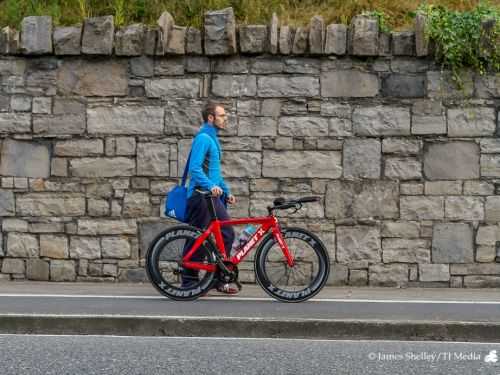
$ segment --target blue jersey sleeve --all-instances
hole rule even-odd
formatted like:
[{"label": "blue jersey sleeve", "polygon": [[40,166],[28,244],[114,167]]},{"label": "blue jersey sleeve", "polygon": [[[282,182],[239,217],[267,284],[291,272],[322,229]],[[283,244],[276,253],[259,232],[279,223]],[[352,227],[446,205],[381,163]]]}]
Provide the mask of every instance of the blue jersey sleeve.
[{"label": "blue jersey sleeve", "polygon": [[195,186],[197,186],[205,190],[210,190],[217,185],[214,182],[210,180],[203,170],[203,164],[204,160],[209,148],[209,140],[205,139],[204,140],[204,136],[198,136],[194,138],[192,146],[192,150],[191,159],[189,165],[189,175]]}]

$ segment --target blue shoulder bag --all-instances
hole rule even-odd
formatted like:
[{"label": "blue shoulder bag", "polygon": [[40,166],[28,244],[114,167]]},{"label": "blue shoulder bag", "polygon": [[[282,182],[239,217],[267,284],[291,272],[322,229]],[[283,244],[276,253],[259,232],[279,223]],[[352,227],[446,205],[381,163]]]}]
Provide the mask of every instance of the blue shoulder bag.
[{"label": "blue shoulder bag", "polygon": [[191,151],[187,160],[183,175],[182,177],[181,184],[176,186],[167,193],[165,208],[164,212],[166,216],[176,219],[182,222],[187,222],[187,196],[188,190],[186,186],[187,175],[191,156]]}]

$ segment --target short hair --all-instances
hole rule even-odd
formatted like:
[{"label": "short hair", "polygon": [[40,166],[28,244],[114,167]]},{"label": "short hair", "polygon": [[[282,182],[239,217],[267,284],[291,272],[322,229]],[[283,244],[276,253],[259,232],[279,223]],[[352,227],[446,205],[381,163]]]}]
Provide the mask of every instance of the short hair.
[{"label": "short hair", "polygon": [[203,121],[207,122],[208,120],[208,116],[211,115],[215,116],[216,112],[216,108],[221,106],[221,104],[214,102],[207,102],[203,108],[202,113],[202,115]]}]

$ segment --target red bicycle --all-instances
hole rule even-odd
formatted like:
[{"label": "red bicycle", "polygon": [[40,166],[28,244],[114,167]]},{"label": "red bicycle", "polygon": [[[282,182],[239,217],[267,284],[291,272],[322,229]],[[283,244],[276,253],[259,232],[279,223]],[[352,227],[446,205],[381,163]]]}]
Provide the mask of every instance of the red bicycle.
[{"label": "red bicycle", "polygon": [[[203,193],[207,199],[212,220],[206,231],[187,225],[180,225],[169,228],[158,235],[150,245],[146,257],[146,268],[149,279],[159,292],[173,300],[193,300],[207,293],[216,282],[235,282],[239,287],[237,265],[246,257],[259,241],[263,238],[255,254],[254,267],[257,282],[269,295],[281,301],[290,302],[299,302],[307,300],[317,294],[326,283],[329,273],[329,260],[328,253],[323,243],[316,235],[302,228],[281,228],[273,211],[291,209],[300,210],[304,203],[319,201],[319,197],[307,197],[287,201],[282,198],[275,199],[272,206],[267,207],[269,216],[226,220],[220,220],[216,217],[211,192]],[[225,249],[221,230],[221,226],[255,224],[260,226],[250,238],[230,256],[230,249]],[[190,277],[190,282],[186,285],[186,277]]]}]

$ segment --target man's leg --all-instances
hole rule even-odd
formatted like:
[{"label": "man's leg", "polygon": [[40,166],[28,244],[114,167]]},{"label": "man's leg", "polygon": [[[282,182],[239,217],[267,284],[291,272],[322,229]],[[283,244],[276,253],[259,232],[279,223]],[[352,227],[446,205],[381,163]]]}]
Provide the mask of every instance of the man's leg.
[{"label": "man's leg", "polygon": [[[187,206],[187,210],[188,224],[198,228],[205,229],[210,221],[210,214],[209,214],[205,198],[196,192],[188,199]],[[199,272],[198,270],[188,269],[183,269],[181,274],[182,282],[182,286],[186,288],[190,284],[198,282]],[[202,253],[196,252],[191,257],[191,261],[198,262],[203,261]],[[183,251],[183,256],[188,252],[194,242],[195,241],[190,241],[185,244]]]}]

